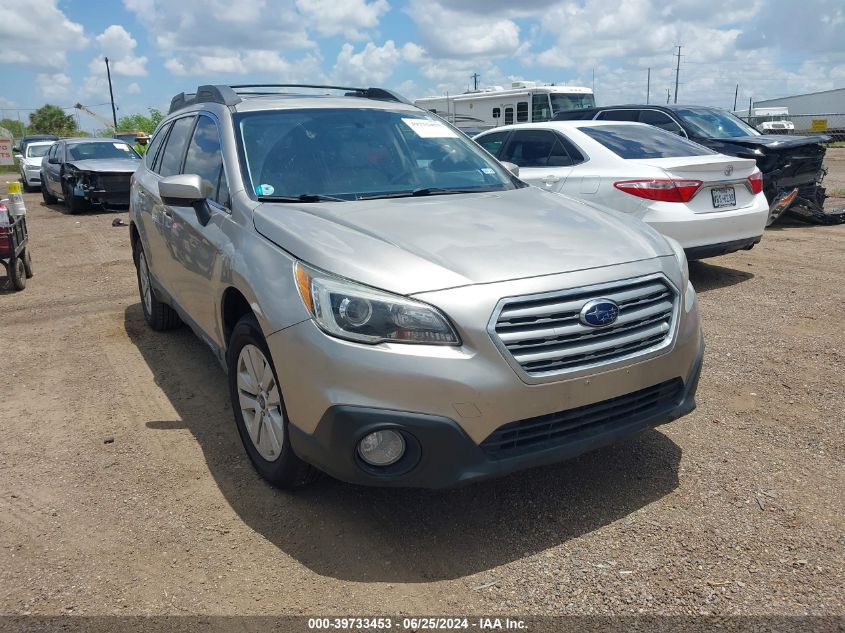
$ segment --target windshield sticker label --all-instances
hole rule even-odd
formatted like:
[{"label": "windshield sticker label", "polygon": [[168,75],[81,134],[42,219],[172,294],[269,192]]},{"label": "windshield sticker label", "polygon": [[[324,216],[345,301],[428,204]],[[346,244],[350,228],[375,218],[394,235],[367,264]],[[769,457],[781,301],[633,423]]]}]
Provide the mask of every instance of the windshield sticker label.
[{"label": "windshield sticker label", "polygon": [[121,150],[125,152],[128,152],[130,148],[129,147],[128,145],[119,143],[113,143],[114,147]]},{"label": "windshield sticker label", "polygon": [[482,168],[481,171],[484,174],[491,175],[495,175],[495,171],[491,168]]},{"label": "windshield sticker label", "polygon": [[459,135],[443,123],[439,121],[428,119],[403,118],[402,121],[421,138],[455,138]]},{"label": "windshield sticker label", "polygon": [[275,190],[274,187],[268,184],[261,184],[256,187],[256,194],[262,196],[272,196]]}]

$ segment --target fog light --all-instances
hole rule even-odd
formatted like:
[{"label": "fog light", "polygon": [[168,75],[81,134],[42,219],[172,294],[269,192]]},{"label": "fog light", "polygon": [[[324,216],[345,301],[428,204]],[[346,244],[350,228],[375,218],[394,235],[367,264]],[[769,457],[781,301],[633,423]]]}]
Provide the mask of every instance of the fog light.
[{"label": "fog light", "polygon": [[401,434],[392,430],[380,430],[367,435],[358,443],[358,454],[366,463],[375,466],[388,466],[398,461],[405,452],[405,441]]}]

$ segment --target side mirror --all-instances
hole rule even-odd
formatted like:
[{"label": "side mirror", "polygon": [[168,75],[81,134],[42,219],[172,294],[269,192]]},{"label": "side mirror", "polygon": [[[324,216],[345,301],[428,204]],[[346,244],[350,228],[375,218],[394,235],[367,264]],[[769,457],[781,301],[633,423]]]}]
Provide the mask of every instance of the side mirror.
[{"label": "side mirror", "polygon": [[504,161],[500,163],[514,176],[519,177],[520,170],[519,166],[513,163],[509,162],[504,162]]},{"label": "side mirror", "polygon": [[166,177],[159,182],[159,193],[163,203],[170,206],[190,206],[194,208],[199,221],[203,226],[207,224],[211,216],[211,212],[206,200],[210,193],[209,188],[203,181],[199,175],[193,174],[182,174]]}]

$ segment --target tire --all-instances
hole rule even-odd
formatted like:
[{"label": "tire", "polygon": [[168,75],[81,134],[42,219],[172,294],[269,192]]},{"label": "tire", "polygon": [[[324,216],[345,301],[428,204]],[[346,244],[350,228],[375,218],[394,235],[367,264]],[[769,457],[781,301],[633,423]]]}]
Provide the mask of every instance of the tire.
[{"label": "tire", "polygon": [[32,260],[29,248],[28,247],[24,249],[23,264],[24,262],[25,275],[27,279],[32,278],[34,274],[32,264]]},{"label": "tire", "polygon": [[9,267],[11,281],[14,288],[19,291],[25,290],[26,284],[26,274],[23,258],[17,258],[15,261],[15,265]]},{"label": "tire", "polygon": [[228,345],[227,359],[230,393],[236,425],[247,453],[255,468],[262,477],[274,486],[281,488],[291,488],[309,483],[319,477],[319,471],[297,457],[290,444],[286,409],[271,356],[257,320],[252,314],[242,317],[233,330]]},{"label": "tire", "polygon": [[65,209],[66,209],[67,214],[73,215],[84,209],[84,200],[79,198],[73,194],[72,190],[69,190],[68,187],[63,187]]},{"label": "tire", "polygon": [[168,305],[157,300],[151,281],[145,255],[142,246],[138,243],[135,260],[139,291],[144,318],[151,329],[158,331],[163,331],[173,329],[181,325],[181,320],[175,310]]},{"label": "tire", "polygon": [[32,192],[33,188],[29,185],[26,179],[27,178],[21,177],[20,181],[21,183],[23,192],[28,193]]},{"label": "tire", "polygon": [[42,197],[45,204],[50,205],[56,204],[59,200],[49,192],[46,185],[46,180],[42,172],[42,185],[41,187]]}]

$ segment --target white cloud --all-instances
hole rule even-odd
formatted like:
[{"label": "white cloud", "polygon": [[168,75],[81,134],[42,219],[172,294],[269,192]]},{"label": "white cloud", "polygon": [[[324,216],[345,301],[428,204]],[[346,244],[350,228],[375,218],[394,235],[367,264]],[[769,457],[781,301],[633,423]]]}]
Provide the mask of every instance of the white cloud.
[{"label": "white cloud", "polygon": [[128,85],[126,89],[127,94],[140,94],[142,91],[140,86],[137,82],[133,82]]},{"label": "white cloud", "polygon": [[343,35],[350,39],[363,39],[362,30],[371,30],[377,28],[381,17],[390,8],[387,0],[373,0],[369,2],[365,0],[296,0],[296,7],[309,21],[309,25],[322,35],[326,36]]},{"label": "white cloud", "polygon": [[[111,25],[95,38],[99,45],[103,57],[108,57],[112,75],[125,76],[143,76],[147,74],[146,65],[148,60],[147,56],[135,56],[135,49],[138,43],[121,25]],[[103,58],[95,58],[88,67],[94,72],[104,65]]]},{"label": "white cloud", "polygon": [[332,73],[341,81],[359,85],[381,85],[385,83],[401,60],[402,54],[395,44],[393,40],[388,40],[383,46],[379,47],[370,42],[358,53],[354,53],[354,48],[350,43],[346,43],[342,46]]},{"label": "white cloud", "polygon": [[288,60],[275,51],[269,50],[249,50],[245,52],[231,49],[220,49],[214,54],[197,54],[179,57],[171,57],[165,61],[164,66],[173,75],[183,77],[203,77],[225,75],[240,75],[252,73],[258,74],[268,81],[275,79],[291,82],[316,82],[325,80],[325,74],[322,69],[322,59],[314,53],[308,53],[294,60]]},{"label": "white cloud", "polygon": [[38,94],[43,98],[49,101],[62,101],[69,97],[72,83],[71,79],[67,74],[61,73],[48,74],[46,73],[41,73],[37,75],[35,83]]},{"label": "white cloud", "polygon": [[57,6],[57,0],[30,0],[24,3],[19,0],[0,0],[0,65],[19,65],[35,69],[58,71],[64,69],[67,64],[67,52],[84,48],[88,43],[82,24],[71,21]]},{"label": "white cloud", "polygon": [[412,0],[408,8],[408,12],[416,23],[420,38],[426,49],[433,57],[456,58],[502,57],[514,54],[520,45],[519,27],[513,20],[498,16],[492,12],[479,15],[466,13],[434,2],[421,0]]}]

